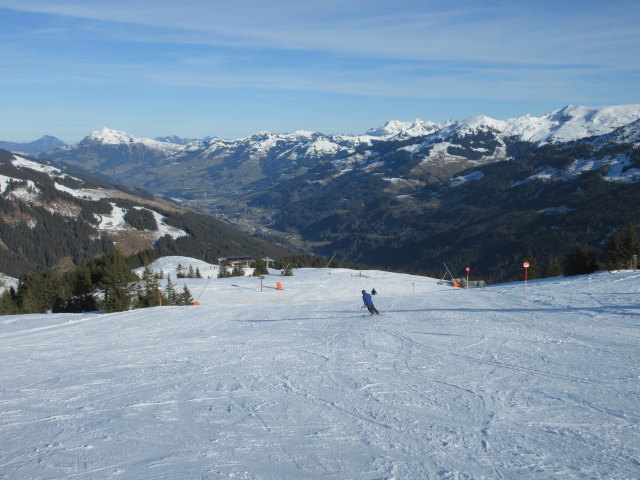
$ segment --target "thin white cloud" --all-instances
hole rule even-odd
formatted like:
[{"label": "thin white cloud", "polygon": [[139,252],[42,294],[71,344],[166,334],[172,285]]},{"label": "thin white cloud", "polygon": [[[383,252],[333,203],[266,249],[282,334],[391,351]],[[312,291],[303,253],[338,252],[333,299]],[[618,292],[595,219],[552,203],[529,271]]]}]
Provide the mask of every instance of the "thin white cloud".
[{"label": "thin white cloud", "polygon": [[[554,70],[552,78],[547,72],[535,68],[515,70],[498,66],[454,68],[417,69],[411,64],[364,65],[346,70],[311,65],[304,69],[291,65],[285,66],[255,65],[249,71],[244,65],[251,62],[250,56],[238,66],[224,57],[186,58],[178,64],[165,65],[146,60],[131,63],[104,62],[65,60],[58,57],[33,64],[25,59],[10,77],[13,82],[37,84],[45,83],[99,85],[150,85],[176,87],[189,87],[310,91],[373,96],[408,97],[419,99],[438,98],[462,98],[517,100],[523,98],[538,98],[563,103],[569,95],[575,95],[576,85],[581,83],[578,76],[597,73],[596,69],[582,69],[578,72],[570,70]],[[582,87],[586,99],[590,89]],[[42,70],[48,72],[46,76],[41,75]]]},{"label": "thin white cloud", "polygon": [[[317,110],[299,108],[299,99],[324,98],[334,102],[325,114],[325,125],[332,125],[341,118],[367,115],[354,109],[339,111],[347,97],[362,110],[380,116],[396,111],[396,105],[413,105],[499,104],[513,116],[522,114],[521,105],[638,103],[640,34],[637,22],[640,2],[581,0],[494,1],[396,0],[257,1],[93,0],[0,0],[0,83],[5,91],[14,92],[9,100],[24,119],[24,128],[34,128],[48,108],[56,111],[51,124],[57,127],[61,117],[75,116],[102,126],[107,111],[130,119],[164,107],[155,92],[166,93],[182,109],[181,97],[207,96],[215,107],[230,96],[235,104],[217,115],[230,119],[239,111],[254,119],[261,108],[244,99],[256,93],[286,99],[263,115],[263,121],[291,124],[303,118],[309,127],[319,121]],[[198,99],[190,104],[184,123],[206,116]],[[143,122],[157,123],[161,117],[176,118],[173,112],[146,116]],[[303,110],[295,120],[281,107],[290,98],[289,110]],[[437,114],[440,119],[451,118],[449,111]],[[18,129],[14,122],[0,127]],[[385,112],[377,111],[375,105],[384,105]],[[218,128],[229,128],[227,119]],[[51,100],[50,91],[61,92]],[[35,105],[34,95],[44,103]],[[142,103],[147,109],[131,108]]]},{"label": "thin white cloud", "polygon": [[600,5],[596,2],[583,1],[561,2],[562,12],[555,12],[545,1],[539,6],[522,6],[522,2],[458,2],[454,8],[443,8],[439,1],[398,1],[393,3],[376,1],[314,2],[237,0],[233,2],[146,0],[115,0],[108,3],[80,0],[42,1],[0,0],[0,7],[131,25],[162,28],[146,31],[119,29],[123,35],[144,36],[151,42],[190,42],[202,44],[292,50],[304,50],[379,58],[430,60],[490,61],[557,64],[590,63],[615,67],[624,54],[635,65],[633,53],[640,45],[636,16],[640,11],[639,4],[621,1]]}]

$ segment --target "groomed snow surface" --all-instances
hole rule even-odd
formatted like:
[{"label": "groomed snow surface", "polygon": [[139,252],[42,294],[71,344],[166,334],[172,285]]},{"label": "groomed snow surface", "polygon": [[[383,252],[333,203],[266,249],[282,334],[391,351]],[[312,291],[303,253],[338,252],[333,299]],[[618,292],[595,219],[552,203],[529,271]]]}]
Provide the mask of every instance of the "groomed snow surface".
[{"label": "groomed snow surface", "polygon": [[[293,277],[265,276],[262,293],[258,277],[173,280],[180,289],[185,281],[201,306],[164,307],[110,314],[29,315],[0,317],[0,477],[10,479],[507,479],[628,479],[640,477],[640,272],[600,273],[589,276],[514,283],[467,290],[438,285],[435,279],[374,271],[300,269]],[[374,288],[380,316],[363,315],[359,291]],[[274,288],[279,280],[285,290]]]}]

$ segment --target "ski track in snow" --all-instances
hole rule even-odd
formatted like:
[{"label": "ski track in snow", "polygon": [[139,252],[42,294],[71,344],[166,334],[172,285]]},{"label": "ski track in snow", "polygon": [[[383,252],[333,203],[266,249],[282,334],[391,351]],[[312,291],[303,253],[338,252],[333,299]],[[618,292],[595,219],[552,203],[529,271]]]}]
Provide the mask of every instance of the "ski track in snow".
[{"label": "ski track in snow", "polygon": [[[437,479],[640,478],[639,273],[625,272],[507,284],[467,290],[438,285],[435,279],[379,272],[301,269],[293,277],[267,276],[261,293],[258,278],[184,279],[201,306],[156,308],[111,314],[28,315],[0,317],[0,477],[13,479],[182,478],[213,479]],[[374,287],[380,292],[374,299],[383,316],[363,316],[359,291]],[[274,289],[276,280],[286,285],[282,292]]]}]

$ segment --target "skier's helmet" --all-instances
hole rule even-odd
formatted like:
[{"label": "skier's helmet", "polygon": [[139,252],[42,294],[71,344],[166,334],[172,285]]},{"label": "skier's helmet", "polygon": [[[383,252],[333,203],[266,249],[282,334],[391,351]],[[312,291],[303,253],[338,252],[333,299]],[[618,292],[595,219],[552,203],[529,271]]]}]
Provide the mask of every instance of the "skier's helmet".
[{"label": "skier's helmet", "polygon": [[362,290],[362,294],[366,293],[365,290]]}]

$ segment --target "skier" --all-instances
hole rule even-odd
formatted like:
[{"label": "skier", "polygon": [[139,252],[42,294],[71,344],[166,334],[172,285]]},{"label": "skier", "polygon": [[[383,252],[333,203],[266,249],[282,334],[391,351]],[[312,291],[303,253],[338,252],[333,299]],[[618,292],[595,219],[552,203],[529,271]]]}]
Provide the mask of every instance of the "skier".
[{"label": "skier", "polygon": [[371,294],[372,295],[376,295],[377,293],[375,289],[376,288],[372,289]]},{"label": "skier", "polygon": [[362,296],[364,304],[370,313],[371,315],[378,314],[379,314],[379,311],[375,308],[371,295],[364,290],[362,290]]}]

